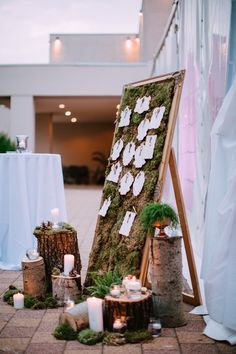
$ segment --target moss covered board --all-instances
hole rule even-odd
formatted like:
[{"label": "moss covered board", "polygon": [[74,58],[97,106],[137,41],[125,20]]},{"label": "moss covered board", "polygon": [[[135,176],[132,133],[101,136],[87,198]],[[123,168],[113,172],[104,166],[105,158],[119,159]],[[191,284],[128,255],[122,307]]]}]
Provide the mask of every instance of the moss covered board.
[{"label": "moss covered board", "polygon": [[[91,272],[117,270],[121,275],[130,274],[140,275],[145,242],[147,235],[140,222],[139,216],[146,203],[155,200],[160,200],[172,143],[174,129],[182,86],[184,75],[184,71],[174,73],[127,85],[124,88],[116,124],[111,152],[108,163],[101,204],[100,214],[98,218],[92,249],[90,253],[86,285],[90,283]],[[129,227],[125,229],[125,222],[129,223]],[[146,147],[150,144],[150,148]]]}]

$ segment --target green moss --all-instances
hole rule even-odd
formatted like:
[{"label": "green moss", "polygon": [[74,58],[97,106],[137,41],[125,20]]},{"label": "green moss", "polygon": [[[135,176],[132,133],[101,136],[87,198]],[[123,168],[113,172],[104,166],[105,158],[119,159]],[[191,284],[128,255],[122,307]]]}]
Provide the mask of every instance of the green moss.
[{"label": "green moss", "polygon": [[129,331],[125,332],[125,336],[127,343],[138,343],[145,340],[150,339],[152,336],[150,332],[148,330],[142,329],[143,330],[133,331]]},{"label": "green moss", "polygon": [[53,333],[53,336],[60,340],[73,340],[77,339],[77,333],[67,322],[56,327]]},{"label": "green moss", "polygon": [[85,329],[81,331],[80,331],[77,338],[78,338],[79,342],[80,342],[87,345],[94,345],[97,343],[102,341],[103,337],[103,332],[96,332],[90,329]]}]

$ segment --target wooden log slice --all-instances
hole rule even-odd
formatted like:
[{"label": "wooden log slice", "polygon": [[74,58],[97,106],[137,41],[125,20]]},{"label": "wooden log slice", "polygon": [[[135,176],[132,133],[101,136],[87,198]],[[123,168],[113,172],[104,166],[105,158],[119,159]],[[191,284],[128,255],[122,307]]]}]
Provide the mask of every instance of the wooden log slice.
[{"label": "wooden log slice", "polygon": [[[46,276],[47,292],[52,290],[51,276],[54,266],[63,270],[64,264],[64,254],[70,254],[74,255],[75,259],[75,264],[74,268],[79,275],[81,271],[81,262],[79,250],[78,245],[77,234],[76,230],[67,224],[62,224],[60,228],[54,230],[50,225],[37,227],[34,231],[34,235],[36,236],[38,243],[38,251],[40,255],[44,258]],[[81,289],[81,283],[80,286]]]},{"label": "wooden log slice", "polygon": [[113,324],[116,318],[122,318],[126,319],[127,325],[127,330],[134,330],[143,329],[148,327],[149,320],[151,312],[152,306],[151,294],[148,292],[147,294],[143,295],[138,299],[128,299],[127,297],[121,298],[114,298],[108,295],[104,298],[104,324],[105,328],[109,331],[113,331]]},{"label": "wooden log slice", "polygon": [[182,262],[181,243],[182,237],[158,237],[153,239],[151,244],[150,267],[151,279],[153,296],[157,298],[157,310],[163,327],[174,327],[183,326],[186,322],[183,306],[182,295],[183,282],[182,281]]},{"label": "wooden log slice", "polygon": [[44,261],[42,257],[37,258],[39,259],[34,260],[30,260],[27,258],[22,259],[23,282],[24,294],[29,294],[35,297],[40,298],[45,296],[46,290],[45,268]]}]

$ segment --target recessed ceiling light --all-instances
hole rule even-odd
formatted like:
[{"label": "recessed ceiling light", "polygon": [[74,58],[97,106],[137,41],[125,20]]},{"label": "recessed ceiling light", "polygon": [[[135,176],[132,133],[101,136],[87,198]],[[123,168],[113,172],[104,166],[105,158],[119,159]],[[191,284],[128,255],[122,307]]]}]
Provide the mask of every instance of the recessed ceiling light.
[{"label": "recessed ceiling light", "polygon": [[75,117],[71,118],[71,122],[74,123],[78,122],[77,121],[77,119],[78,118]]},{"label": "recessed ceiling light", "polygon": [[65,108],[65,104],[59,104],[59,108],[61,109]]},{"label": "recessed ceiling light", "polygon": [[70,111],[66,111],[65,114],[66,116],[70,116],[71,114],[71,112]]}]

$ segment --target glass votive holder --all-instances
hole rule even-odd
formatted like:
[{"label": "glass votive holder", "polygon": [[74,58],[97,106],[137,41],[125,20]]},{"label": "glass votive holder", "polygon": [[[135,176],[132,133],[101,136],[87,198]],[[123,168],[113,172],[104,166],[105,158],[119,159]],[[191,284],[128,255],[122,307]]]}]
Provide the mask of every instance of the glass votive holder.
[{"label": "glass votive holder", "polygon": [[26,135],[16,135],[16,151],[19,153],[27,152],[28,142],[28,136]]},{"label": "glass votive holder", "polygon": [[127,325],[126,320],[122,318],[116,318],[113,324],[113,332],[121,333],[125,332]]},{"label": "glass votive holder", "polygon": [[37,249],[32,249],[34,248],[30,249],[29,248],[26,252],[26,255],[28,259],[33,260],[37,260],[39,257],[39,251],[38,253]]},{"label": "glass votive holder", "polygon": [[121,294],[120,286],[117,284],[112,284],[110,288],[110,295],[115,298],[119,298]]},{"label": "glass votive holder", "polygon": [[160,319],[153,319],[151,318],[149,323],[148,326],[148,331],[151,333],[152,337],[159,337],[161,334],[161,324]]},{"label": "glass votive holder", "polygon": [[68,299],[64,301],[64,312],[68,312],[67,311],[75,306],[75,302],[73,300],[69,299]]}]

